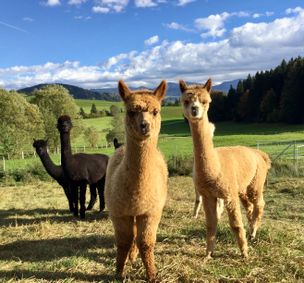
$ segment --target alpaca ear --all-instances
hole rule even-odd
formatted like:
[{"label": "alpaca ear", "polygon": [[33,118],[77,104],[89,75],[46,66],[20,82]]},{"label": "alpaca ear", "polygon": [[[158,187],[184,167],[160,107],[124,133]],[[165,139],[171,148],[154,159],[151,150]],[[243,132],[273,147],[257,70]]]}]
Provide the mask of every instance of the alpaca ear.
[{"label": "alpaca ear", "polygon": [[187,90],[187,86],[185,82],[182,80],[179,81],[180,90],[182,93]]},{"label": "alpaca ear", "polygon": [[119,80],[118,84],[118,88],[119,92],[120,95],[124,102],[125,101],[126,101],[131,94],[131,93],[128,87],[123,80]]},{"label": "alpaca ear", "polygon": [[212,81],[210,77],[205,84],[204,87],[205,88],[206,88],[209,93],[210,93],[212,85]]},{"label": "alpaca ear", "polygon": [[157,98],[160,102],[161,101],[164,99],[167,89],[167,84],[165,80],[162,80],[159,86],[155,89],[153,93]]}]

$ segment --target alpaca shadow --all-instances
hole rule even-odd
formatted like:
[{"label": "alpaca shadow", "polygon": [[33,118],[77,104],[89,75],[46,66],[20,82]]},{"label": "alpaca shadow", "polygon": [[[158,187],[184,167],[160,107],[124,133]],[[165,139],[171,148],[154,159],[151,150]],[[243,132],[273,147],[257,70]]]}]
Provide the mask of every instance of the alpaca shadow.
[{"label": "alpaca shadow", "polygon": [[112,282],[116,279],[113,275],[101,274],[86,274],[78,272],[61,272],[39,271],[21,270],[23,269],[19,270],[0,271],[0,278],[4,278],[9,279],[11,278],[23,280],[28,278],[30,279],[47,280],[58,281],[56,280],[64,281],[70,278],[74,279],[77,282],[81,281],[96,282]]},{"label": "alpaca shadow", "polygon": [[[105,265],[108,263],[108,258],[115,258],[114,243],[114,238],[111,236],[102,236],[91,235],[93,236],[88,236],[65,238],[59,238],[40,240],[26,240],[16,241],[8,244],[0,245],[1,253],[1,260],[12,260],[17,259],[23,262],[40,262],[56,260],[66,257],[72,257],[76,255],[80,255],[85,258],[101,263]],[[102,247],[103,249],[107,249],[105,253],[100,254],[92,251],[92,247]]]},{"label": "alpaca shadow", "polygon": [[[0,227],[16,226],[23,225],[28,225],[40,223],[45,221],[49,221],[57,223],[63,223],[70,222],[79,221],[80,219],[73,216],[68,210],[46,209],[41,209],[37,208],[37,209],[28,210],[14,209],[4,210],[0,210]],[[86,215],[86,219],[80,221],[93,222],[97,220],[108,219],[108,213],[106,212],[89,211]]]}]

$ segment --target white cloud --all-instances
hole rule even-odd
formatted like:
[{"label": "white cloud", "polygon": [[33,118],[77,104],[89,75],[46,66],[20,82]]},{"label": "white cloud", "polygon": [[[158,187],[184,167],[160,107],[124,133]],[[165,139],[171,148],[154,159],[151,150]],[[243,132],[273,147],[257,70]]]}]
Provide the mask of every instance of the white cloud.
[{"label": "white cloud", "polygon": [[86,2],[88,1],[86,0],[69,0],[68,3],[70,5],[74,5],[79,6],[85,3]]},{"label": "white cloud", "polygon": [[226,29],[224,25],[227,19],[231,17],[247,17],[251,14],[250,13],[243,11],[238,11],[240,12],[227,13],[229,12],[224,12],[220,14],[210,15],[207,17],[203,18],[199,18],[194,21],[195,25],[198,30],[202,30],[204,31],[201,35],[202,38],[211,37],[219,37],[223,36],[226,31]]},{"label": "white cloud", "polygon": [[107,13],[112,12],[119,13],[123,11],[128,4],[129,0],[95,0],[96,6],[93,6],[92,11],[95,13]]},{"label": "white cloud", "polygon": [[269,17],[271,16],[275,13],[268,11],[264,13],[255,13],[251,16],[254,18],[257,18],[264,17],[266,17],[264,16]]},{"label": "white cloud", "polygon": [[110,12],[110,9],[108,7],[94,6],[93,5],[92,10],[94,13],[101,13],[105,14]]},{"label": "white cloud", "polygon": [[222,12],[224,13],[213,15],[211,15],[205,18],[199,18],[195,20],[195,25],[197,29],[201,30],[205,30],[207,32],[202,33],[201,36],[204,37],[212,36],[213,37],[219,37],[223,35],[226,30],[224,27],[224,23],[229,16],[230,18],[230,14],[226,12]]},{"label": "white cloud", "polygon": [[247,23],[237,27],[227,34],[227,38],[211,42],[202,42],[196,43],[177,41],[170,42],[164,41],[157,45],[141,51],[133,51],[119,54],[110,58],[101,66],[83,66],[78,62],[72,62],[56,63],[50,62],[43,65],[29,66],[16,66],[0,69],[1,85],[7,88],[19,88],[45,82],[59,82],[73,84],[89,88],[112,86],[116,86],[118,80],[122,78],[128,80],[131,85],[138,85],[155,86],[161,78],[170,81],[176,81],[180,78],[193,81],[203,81],[210,77],[217,83],[226,80],[246,77],[248,73],[252,74],[259,70],[265,70],[274,67],[280,63],[283,58],[288,59],[300,55],[304,56],[304,10],[298,10],[290,13],[285,17],[279,18],[268,23]]},{"label": "white cloud", "polygon": [[52,6],[50,7],[55,6],[61,5],[61,4],[60,0],[47,0],[47,2],[43,3],[47,6]]},{"label": "white cloud", "polygon": [[134,2],[136,7],[146,8],[147,7],[152,7],[157,6],[157,2],[156,4],[153,0],[135,0]]},{"label": "white cloud", "polygon": [[35,20],[33,18],[29,17],[23,17],[23,19],[21,20],[28,22],[32,22]]},{"label": "white cloud", "polygon": [[197,1],[195,0],[178,0],[178,1],[177,5],[180,6],[184,6],[192,2]]},{"label": "white cloud", "polygon": [[155,44],[159,42],[159,37],[160,36],[157,35],[153,36],[144,41],[144,43],[146,46],[150,46]]},{"label": "white cloud", "polygon": [[181,24],[174,22],[170,22],[172,23],[164,24],[164,26],[170,29],[176,30],[180,30],[188,32],[193,32],[194,30],[188,28]]}]

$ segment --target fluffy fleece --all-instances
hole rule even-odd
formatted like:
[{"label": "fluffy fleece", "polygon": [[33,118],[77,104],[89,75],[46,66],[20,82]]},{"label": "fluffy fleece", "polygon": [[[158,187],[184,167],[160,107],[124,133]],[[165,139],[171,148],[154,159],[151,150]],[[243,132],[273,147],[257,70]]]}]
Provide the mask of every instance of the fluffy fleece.
[{"label": "fluffy fleece", "polygon": [[248,257],[248,248],[245,231],[242,220],[240,205],[240,199],[245,208],[250,228],[250,237],[254,238],[262,217],[264,208],[263,189],[269,167],[271,163],[267,154],[258,150],[242,146],[215,148],[213,144],[213,135],[214,125],[209,122],[207,114],[211,100],[210,93],[212,84],[210,78],[204,86],[197,85],[187,86],[184,81],[180,81],[184,114],[189,121],[194,145],[194,172],[193,176],[195,188],[203,198],[203,204],[206,218],[207,240],[207,258],[211,257],[214,248],[217,224],[218,219],[216,211],[217,203],[217,198],[223,199],[228,213],[231,228],[235,235],[243,257]]},{"label": "fluffy fleece", "polygon": [[125,125],[126,131],[126,141],[125,146],[119,147],[110,159],[107,170],[107,174],[105,190],[105,197],[110,216],[114,226],[117,249],[116,273],[119,278],[123,277],[124,269],[128,256],[133,263],[135,261],[138,248],[146,270],[147,277],[150,282],[155,281],[156,275],[156,269],[154,261],[154,248],[156,241],[156,234],[165,202],[167,193],[167,167],[163,157],[157,147],[158,136],[160,131],[161,118],[160,114],[161,102],[165,95],[167,85],[164,80],[154,92],[146,90],[135,91],[131,92],[123,81],[119,81],[118,88],[126,109]]}]

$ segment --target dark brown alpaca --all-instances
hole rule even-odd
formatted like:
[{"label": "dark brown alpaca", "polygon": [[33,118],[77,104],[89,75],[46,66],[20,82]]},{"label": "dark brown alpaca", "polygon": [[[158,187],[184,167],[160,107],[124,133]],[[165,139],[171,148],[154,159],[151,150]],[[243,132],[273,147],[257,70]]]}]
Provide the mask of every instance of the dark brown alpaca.
[{"label": "dark brown alpaca", "polygon": [[[62,166],[54,164],[49,155],[47,149],[48,143],[47,145],[47,140],[35,140],[34,138],[33,147],[35,148],[36,152],[40,158],[41,161],[48,174],[63,188],[66,196],[68,200],[70,212],[74,212],[74,206],[71,189],[70,186],[70,182],[68,178],[64,173]],[[97,194],[96,189],[96,187],[92,186],[90,186],[90,191],[91,197],[90,202],[87,209],[92,209],[96,201]]]},{"label": "dark brown alpaca", "polygon": [[85,218],[85,199],[86,185],[94,186],[98,189],[100,201],[100,212],[104,209],[105,205],[104,198],[104,191],[105,177],[108,160],[108,156],[103,154],[83,154],[85,153],[72,154],[70,139],[70,132],[73,126],[70,117],[65,114],[58,119],[57,127],[60,133],[61,147],[61,159],[64,172],[68,177],[71,182],[73,199],[75,204],[74,215],[78,217],[78,187],[80,190],[80,217]]},{"label": "dark brown alpaca", "polygon": [[113,140],[114,148],[117,149],[123,145],[123,143],[119,143],[117,138],[114,138]]}]

